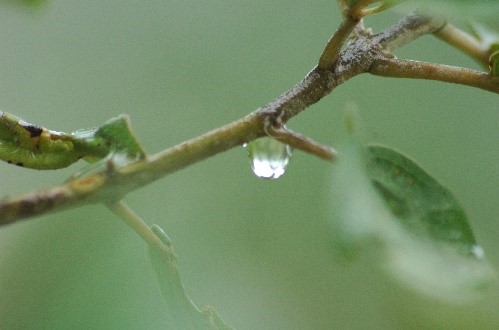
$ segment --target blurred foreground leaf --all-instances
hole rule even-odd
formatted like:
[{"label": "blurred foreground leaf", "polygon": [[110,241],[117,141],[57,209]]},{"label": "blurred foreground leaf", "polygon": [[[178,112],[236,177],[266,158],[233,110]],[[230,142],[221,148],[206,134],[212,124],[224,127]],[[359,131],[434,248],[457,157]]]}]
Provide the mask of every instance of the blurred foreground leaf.
[{"label": "blurred foreground leaf", "polygon": [[499,14],[499,1],[495,0],[399,0],[400,4],[398,7],[406,11],[419,10],[451,18],[458,18],[468,20],[472,19],[479,20],[485,19],[487,20],[492,19],[496,21]]},{"label": "blurred foreground leaf", "polygon": [[476,243],[465,213],[451,193],[411,160],[392,149],[375,145],[364,150],[351,137],[343,151],[341,159],[334,172],[333,191],[334,220],[332,224],[339,244],[343,251],[350,254],[369,244],[375,244],[383,262],[392,275],[415,290],[448,302],[461,303],[475,299],[480,296],[480,292],[494,277],[494,273],[489,265],[484,259],[483,250]]},{"label": "blurred foreground leaf", "polygon": [[[495,76],[499,76],[499,33],[491,29],[484,25],[476,23],[473,23],[472,26],[473,32],[478,39],[482,42],[484,48],[487,49],[489,55],[489,66],[491,74]],[[499,16],[499,12],[497,12],[498,17]]]},{"label": "blurred foreground leaf", "polygon": [[171,241],[163,230],[158,225],[153,225],[151,228],[158,238],[163,242],[165,249],[160,250],[151,246],[149,248],[149,255],[160,286],[161,291],[165,299],[169,321],[172,329],[233,329],[226,324],[212,307],[208,306],[201,311],[196,307],[192,301],[187,295],[181,282],[177,267],[176,256],[173,252]]},{"label": "blurred foreground leaf", "polygon": [[436,242],[451,244],[464,255],[473,254],[476,247],[476,242],[464,211],[451,193],[410,159],[394,150],[383,146],[368,146],[367,175],[391,212],[407,230],[421,238],[426,238]]},{"label": "blurred foreground leaf", "polygon": [[44,0],[0,0],[0,4],[1,3],[14,6],[19,7],[30,10],[33,9],[37,9],[46,5],[48,1]]}]

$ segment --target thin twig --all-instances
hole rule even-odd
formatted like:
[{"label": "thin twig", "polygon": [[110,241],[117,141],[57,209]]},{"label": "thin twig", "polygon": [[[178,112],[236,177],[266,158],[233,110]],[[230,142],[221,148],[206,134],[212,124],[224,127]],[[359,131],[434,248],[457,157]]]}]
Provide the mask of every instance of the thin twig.
[{"label": "thin twig", "polygon": [[420,36],[430,33],[432,33],[442,27],[445,23],[443,20],[431,17],[421,15],[417,13],[412,13],[405,17],[393,26],[374,36],[374,41],[377,43],[387,51],[393,51],[407,44]]},{"label": "thin twig", "polygon": [[271,128],[268,130],[268,134],[278,140],[295,148],[314,155],[322,159],[329,161],[336,161],[338,153],[334,148],[320,144],[314,141],[307,137],[292,131],[286,128]]},{"label": "thin twig", "polygon": [[452,46],[462,51],[477,61],[482,65],[487,68],[488,67],[489,57],[488,51],[480,41],[476,38],[464,31],[451,24],[447,23],[444,27],[432,33],[440,39],[446,42]]},{"label": "thin twig", "polygon": [[107,204],[107,207],[129,226],[138,234],[139,234],[148,245],[156,249],[161,252],[174,257],[173,250],[172,246],[164,244],[147,224],[130,208],[122,201],[118,201],[120,202]]},{"label": "thin twig", "polygon": [[346,17],[342,22],[337,30],[327,43],[322,53],[318,63],[318,67],[324,70],[331,69],[337,60],[340,54],[341,49],[345,41],[354,29],[359,22],[359,20],[353,20],[350,16],[346,16]]},{"label": "thin twig", "polygon": [[331,69],[339,58],[341,50],[346,40],[350,36],[357,26],[361,26],[362,30],[362,17],[364,16],[363,9],[372,4],[376,0],[360,0],[350,7],[344,2],[339,2],[340,9],[342,8],[344,18],[337,30],[329,40],[326,45],[320,57],[318,64],[318,68],[322,70]]},{"label": "thin twig", "polygon": [[152,263],[158,279],[159,284],[167,305],[167,310],[171,317],[172,323],[170,327],[182,329],[191,329],[206,328],[215,321],[224,325],[224,329],[231,329],[220,317],[216,311],[212,308],[199,310],[187,294],[182,283],[178,269],[175,255],[173,251],[173,246],[164,232],[157,226],[150,227],[134,212],[124,202],[120,201],[119,202],[107,204],[108,208],[140,235],[149,246],[149,250]]},{"label": "thin twig", "polygon": [[378,59],[373,62],[369,72],[375,75],[387,77],[421,79],[433,80],[464,85],[478,88],[499,94],[499,77],[495,77],[489,74],[465,68],[439,64],[416,61],[393,59]]}]

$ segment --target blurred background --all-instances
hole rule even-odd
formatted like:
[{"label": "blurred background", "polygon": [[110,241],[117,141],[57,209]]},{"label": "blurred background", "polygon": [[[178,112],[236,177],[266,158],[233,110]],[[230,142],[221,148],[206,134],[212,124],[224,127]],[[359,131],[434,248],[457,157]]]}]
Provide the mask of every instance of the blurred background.
[{"label": "blurred background", "polygon": [[[148,152],[156,152],[239,118],[270,101],[295,84],[315,65],[324,45],[341,20],[335,1],[292,2],[286,1],[99,1],[53,0],[38,7],[23,8],[8,1],[0,2],[0,109],[37,124],[65,132],[97,126],[117,114],[128,113],[139,138]],[[494,329],[499,323],[499,286],[496,282],[479,302],[458,306],[436,302],[404,288],[380,270],[374,259],[364,256],[349,264],[335,257],[328,226],[332,165],[296,151],[284,176],[276,181],[259,180],[252,174],[245,150],[239,147],[195,165],[128,195],[125,200],[148,223],[158,223],[172,238],[186,291],[198,306],[213,305],[227,322],[238,329],[395,329],[405,328]],[[97,205],[66,211],[0,228],[0,329],[165,329],[165,306],[142,240],[106,208]],[[358,106],[366,141],[387,144],[409,154],[455,193],[467,211],[477,239],[494,267],[499,266],[499,147],[499,119],[497,95],[472,88],[435,82],[400,80],[361,75],[336,89],[330,96],[289,122],[288,126],[326,144],[339,145],[345,138],[343,123],[345,105],[353,100]],[[65,170],[42,172],[0,164],[0,196],[17,194],[58,184],[85,164],[78,163]],[[398,51],[397,56],[480,69],[475,62],[429,35]],[[395,22],[399,16],[391,12],[366,20],[375,31]]]}]

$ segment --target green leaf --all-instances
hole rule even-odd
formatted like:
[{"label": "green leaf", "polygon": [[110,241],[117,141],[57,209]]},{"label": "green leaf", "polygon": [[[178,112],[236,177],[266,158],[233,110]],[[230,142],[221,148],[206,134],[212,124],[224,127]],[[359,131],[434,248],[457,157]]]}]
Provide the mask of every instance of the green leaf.
[{"label": "green leaf", "polygon": [[475,248],[476,242],[464,211],[451,193],[410,159],[395,150],[381,146],[369,146],[368,153],[367,174],[375,188],[383,199],[393,215],[398,218],[408,231],[421,237],[431,239],[432,241],[452,244],[464,254],[472,255]]},{"label": "green leaf", "polygon": [[[93,162],[109,154],[115,159],[122,158],[125,166],[128,162],[144,158],[145,154],[136,137],[131,127],[129,116],[122,115],[107,121],[99,129],[83,130],[76,131],[71,134],[77,152],[87,161]],[[124,157],[119,156],[124,155]]]},{"label": "green leaf", "polygon": [[451,18],[458,18],[467,20],[472,19],[476,19],[497,20],[497,16],[499,12],[499,1],[495,0],[482,0],[478,1],[474,0],[399,0],[400,5],[398,7],[406,11],[421,10]]},{"label": "green leaf", "polygon": [[30,7],[35,7],[43,5],[44,5],[48,2],[45,0],[2,0],[1,2],[5,3],[14,4],[21,6]]},{"label": "green leaf", "polygon": [[102,127],[95,129],[81,130],[68,134],[61,132],[52,131],[36,125],[30,124],[11,114],[0,112],[0,159],[15,165],[36,169],[56,169],[66,167],[82,158],[92,163],[112,153],[113,159],[120,159],[120,164],[144,158],[145,154],[138,142],[132,130],[128,116],[120,116],[107,121]]},{"label": "green leaf", "polygon": [[493,76],[499,76],[499,50],[491,54],[491,55],[489,58],[489,65],[490,71]]},{"label": "green leaf", "polygon": [[490,29],[486,26],[478,23],[472,23],[472,29],[476,37],[482,42],[483,46],[488,52],[490,54],[489,59],[489,65],[490,71],[493,76],[499,76],[499,34],[495,31]]},{"label": "green leaf", "polygon": [[449,302],[460,303],[476,299],[494,276],[494,272],[484,258],[482,249],[477,245],[466,216],[462,208],[450,192],[410,159],[388,147],[372,146],[364,151],[352,137],[350,142],[345,145],[341,158],[334,172],[333,197],[334,216],[332,223],[340,247],[347,253],[355,252],[366,245],[374,243],[384,265],[394,277],[415,290]]},{"label": "green leaf", "polygon": [[153,225],[151,229],[164,245],[162,249],[153,246],[149,246],[149,256],[158,280],[160,288],[166,303],[170,324],[172,329],[233,329],[226,324],[212,307],[208,306],[201,311],[196,307],[192,301],[187,295],[181,282],[177,267],[176,256],[173,252],[173,249],[171,241],[164,231],[157,225]]}]

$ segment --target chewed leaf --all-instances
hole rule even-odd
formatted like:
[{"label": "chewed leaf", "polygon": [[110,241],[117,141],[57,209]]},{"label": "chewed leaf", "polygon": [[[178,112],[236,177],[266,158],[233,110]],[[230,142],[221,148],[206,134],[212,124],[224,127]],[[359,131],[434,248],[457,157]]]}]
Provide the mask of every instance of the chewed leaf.
[{"label": "chewed leaf", "polygon": [[333,199],[335,214],[333,224],[344,249],[351,249],[375,242],[384,264],[391,274],[410,287],[433,297],[456,303],[466,302],[478,297],[481,291],[491,280],[494,276],[492,269],[484,259],[483,250],[477,245],[464,211],[452,194],[410,159],[389,148],[378,146],[372,146],[363,151],[353,140],[344,148],[339,164],[335,170]]},{"label": "chewed leaf", "polygon": [[123,154],[128,162],[144,158],[145,154],[132,131],[128,116],[121,116],[110,120],[101,127],[96,129],[81,130],[68,134],[61,132],[52,131],[36,125],[30,124],[11,114],[0,112],[0,159],[15,165],[36,169],[56,169],[66,167],[82,158],[90,162],[104,158],[112,153],[117,160],[123,159]]},{"label": "chewed leaf", "polygon": [[130,158],[143,158],[145,154],[136,137],[131,127],[129,117],[125,115],[120,116],[109,120],[95,132],[95,138],[105,141],[109,146],[112,151],[121,152],[126,152]]},{"label": "chewed leaf", "polygon": [[145,157],[145,153],[141,147],[131,127],[129,117],[124,115],[110,119],[100,127],[96,129],[84,130],[80,130],[76,131],[71,134],[74,140],[75,147],[83,156],[86,160],[91,162],[104,156],[111,152],[115,153],[126,154],[131,160],[140,159]]}]

